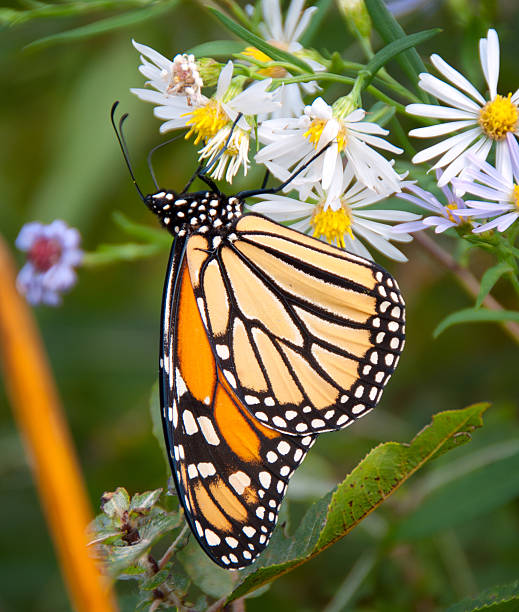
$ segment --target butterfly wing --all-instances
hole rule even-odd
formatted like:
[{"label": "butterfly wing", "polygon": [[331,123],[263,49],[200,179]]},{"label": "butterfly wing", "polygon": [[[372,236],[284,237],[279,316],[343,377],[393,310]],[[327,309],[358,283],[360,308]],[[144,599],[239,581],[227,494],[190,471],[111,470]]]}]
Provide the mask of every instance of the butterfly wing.
[{"label": "butterfly wing", "polygon": [[228,569],[237,569],[249,565],[266,546],[276,523],[280,504],[284,496],[289,478],[315,440],[312,436],[298,437],[289,436],[265,427],[246,410],[227,382],[216,362],[196,302],[186,256],[192,242],[202,237],[192,236],[187,241],[177,238],[173,246],[164,290],[160,368],[162,415],[170,462],[180,500],[193,533],[207,554],[218,564]]},{"label": "butterfly wing", "polygon": [[200,236],[188,246],[187,256],[200,312],[209,331],[210,341],[220,370],[240,401],[256,419],[277,430],[298,435],[344,428],[371,410],[379,401],[384,387],[395,369],[404,344],[404,303],[396,282],[389,273],[373,262],[348,253],[255,214],[249,214],[241,217],[216,248]]}]

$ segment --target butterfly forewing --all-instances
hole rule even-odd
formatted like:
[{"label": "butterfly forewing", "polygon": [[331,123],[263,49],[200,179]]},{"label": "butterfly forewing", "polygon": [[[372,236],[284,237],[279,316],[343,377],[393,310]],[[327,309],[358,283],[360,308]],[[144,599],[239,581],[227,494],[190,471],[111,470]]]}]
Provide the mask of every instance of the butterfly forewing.
[{"label": "butterfly forewing", "polygon": [[261,216],[252,214],[241,217],[227,233],[211,244],[202,236],[193,237],[188,247],[187,257],[198,304],[218,366],[239,400],[255,418],[278,431],[296,435],[304,435],[345,427],[371,410],[379,401],[384,387],[396,366],[404,344],[404,304],[396,282],[384,269],[374,263],[277,224]]},{"label": "butterfly forewing", "polygon": [[[197,305],[191,275],[207,269],[200,251],[204,238],[193,234],[187,241],[178,239],[173,246],[164,293],[161,356],[161,381],[163,421],[173,473],[181,501],[193,533],[209,556],[218,564],[229,569],[236,569],[249,565],[265,547],[276,524],[280,504],[284,496],[289,478],[300,463],[315,439],[311,436],[293,437],[266,427],[248,412],[229,385],[216,361]],[[188,270],[185,251],[199,256],[196,271],[193,262]]]}]

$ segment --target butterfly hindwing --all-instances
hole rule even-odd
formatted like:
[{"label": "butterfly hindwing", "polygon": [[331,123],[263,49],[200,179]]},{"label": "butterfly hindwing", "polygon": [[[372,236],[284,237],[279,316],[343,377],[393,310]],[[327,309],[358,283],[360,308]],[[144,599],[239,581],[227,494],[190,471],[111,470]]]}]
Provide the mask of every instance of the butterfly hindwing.
[{"label": "butterfly hindwing", "polygon": [[[194,263],[188,268],[185,254],[192,250],[191,240],[200,247],[200,236],[192,236],[186,241],[177,239],[173,247],[164,292],[161,355],[161,381],[163,421],[173,473],[180,499],[193,532],[203,548],[216,563],[228,569],[237,569],[250,564],[265,547],[273,531],[290,476],[303,459],[315,438],[311,436],[290,436],[266,427],[247,411],[229,385],[216,361],[196,302],[191,275]],[[203,257],[198,261],[203,267]]]},{"label": "butterfly hindwing", "polygon": [[240,401],[255,418],[276,430],[294,435],[305,435],[345,427],[371,410],[379,401],[384,387],[396,367],[404,342],[405,325],[403,300],[395,280],[377,264],[324,243],[255,214],[241,216],[228,232],[211,244],[202,236],[192,237],[188,246],[187,257],[199,309],[220,370]]}]

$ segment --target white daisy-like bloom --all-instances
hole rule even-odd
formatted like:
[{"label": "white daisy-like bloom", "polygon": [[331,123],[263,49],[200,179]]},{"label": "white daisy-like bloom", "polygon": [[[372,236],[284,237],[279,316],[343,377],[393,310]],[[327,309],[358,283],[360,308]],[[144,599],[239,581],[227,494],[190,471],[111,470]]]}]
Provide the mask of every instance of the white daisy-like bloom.
[{"label": "white daisy-like bloom", "polygon": [[[258,26],[263,36],[268,43],[280,49],[296,54],[304,49],[298,41],[307,28],[317,7],[310,7],[304,10],[305,0],[292,0],[288,8],[284,22],[279,0],[262,0],[261,5],[264,20]],[[302,95],[315,93],[320,87],[313,81],[308,83],[293,83],[282,86],[281,95],[281,108],[271,113],[272,117],[283,116],[296,117],[302,113],[304,106]],[[269,77],[280,78],[292,76],[281,67],[272,67],[259,71]],[[272,61],[269,56],[255,48],[249,46],[243,53],[265,63]],[[315,71],[323,71],[325,67],[311,58],[304,57],[304,61]]]},{"label": "white daisy-like bloom", "polygon": [[364,121],[367,112],[359,108],[351,111],[351,104],[347,97],[338,100],[332,107],[319,97],[309,106],[305,107],[304,114],[298,118],[286,118],[272,119],[262,122],[258,132],[260,141],[266,144],[258,153],[255,158],[258,163],[263,163],[279,178],[280,169],[297,171],[319,151],[327,147],[323,154],[319,156],[291,182],[289,188],[297,188],[304,201],[313,184],[321,179],[324,190],[336,193],[341,189],[343,177],[342,155],[351,166],[358,180],[366,186],[380,194],[387,195],[400,191],[400,178],[393,168],[392,164],[372,147],[380,148],[397,154],[403,151],[399,148],[394,146],[381,137],[387,135],[388,131],[375,123]]},{"label": "white daisy-like bloom", "polygon": [[446,105],[422,104],[411,104],[406,107],[407,112],[414,115],[443,120],[436,125],[413,129],[409,135],[422,138],[439,137],[454,134],[440,142],[417,153],[413,158],[413,163],[422,163],[439,157],[432,169],[443,168],[444,172],[439,182],[440,186],[446,185],[454,177],[460,175],[466,165],[465,156],[469,153],[484,161],[495,144],[496,163],[498,171],[504,175],[511,176],[511,162],[507,134],[519,136],[519,89],[507,95],[497,94],[500,55],[498,34],[491,28],[485,38],[480,39],[479,50],[481,66],[489,91],[488,97],[484,97],[464,76],[435,54],[431,56],[431,62],[446,80],[446,82],[428,73],[420,74],[419,87]]},{"label": "white daisy-like bloom", "polygon": [[471,164],[465,171],[463,179],[453,179],[454,190],[461,190],[481,198],[480,200],[465,200],[466,209],[457,211],[460,216],[479,219],[491,219],[473,229],[473,233],[480,233],[494,229],[500,232],[507,230],[519,217],[519,156],[517,143],[513,143],[511,159],[512,177],[505,175],[485,161],[480,160],[474,156],[469,156],[467,161]]},{"label": "white daisy-like bloom", "polygon": [[342,178],[343,190],[333,198],[324,191],[319,183],[314,183],[306,200],[296,199],[279,194],[270,194],[258,196],[262,200],[249,206],[250,211],[263,214],[280,223],[293,222],[290,226],[294,229],[311,235],[360,256],[373,259],[366,245],[369,245],[389,258],[398,261],[407,261],[405,255],[389,241],[408,242],[413,238],[404,232],[394,236],[390,223],[416,220],[420,216],[406,211],[370,208],[372,204],[382,201],[386,196],[374,192],[358,181],[351,166],[347,165]]},{"label": "white daisy-like bloom", "polygon": [[[196,104],[185,95],[176,94],[172,95],[166,92],[138,89],[131,89],[140,99],[157,104],[154,110],[155,116],[165,121],[160,128],[161,133],[188,127],[186,138],[194,136],[194,144],[205,143],[199,154],[199,159],[208,159],[208,164],[219,154],[226,144],[226,148],[210,175],[218,179],[225,174],[227,181],[231,182],[241,166],[247,174],[249,163],[248,159],[249,143],[252,126],[245,117],[253,117],[259,113],[270,112],[280,107],[279,92],[268,92],[272,79],[266,79],[256,82],[242,90],[243,79],[233,82],[233,64],[230,60],[220,73],[215,93],[210,99],[202,95]],[[152,84],[158,84],[159,70],[151,72]],[[147,51],[149,57],[153,57],[157,64],[162,56],[156,57]],[[232,128],[232,138],[226,143]],[[242,116],[234,126],[240,112]]]},{"label": "white daisy-like bloom", "polygon": [[[455,194],[447,185],[440,188],[444,195],[447,204],[442,204],[437,197],[428,191],[423,189],[412,182],[407,181],[402,183],[402,191],[396,195],[396,197],[408,201],[433,214],[416,221],[402,223],[393,227],[393,233],[411,233],[429,228],[434,226],[435,233],[441,233],[450,228],[462,225],[467,222],[457,214],[457,210],[466,208],[463,199]],[[442,174],[441,170],[436,171],[437,180],[439,181]]]},{"label": "white daisy-like bloom", "polygon": [[172,62],[152,48],[132,40],[132,44],[140,53],[141,65],[138,70],[149,80],[145,83],[157,91],[154,92],[148,89],[130,89],[135,94],[141,99],[158,105],[179,104],[184,110],[202,104],[206,99],[201,92],[203,85],[193,54],[177,54]]}]

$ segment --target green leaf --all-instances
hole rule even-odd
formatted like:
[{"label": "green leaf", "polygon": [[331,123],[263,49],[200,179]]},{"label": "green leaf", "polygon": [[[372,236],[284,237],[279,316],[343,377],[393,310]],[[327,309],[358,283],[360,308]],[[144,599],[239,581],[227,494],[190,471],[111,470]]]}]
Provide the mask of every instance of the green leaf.
[{"label": "green leaf", "polygon": [[428,537],[440,531],[465,523],[474,518],[486,514],[519,496],[519,451],[512,455],[479,468],[438,488],[425,498],[418,508],[403,521],[395,531],[394,537],[398,539],[414,539]]},{"label": "green leaf", "polygon": [[[365,0],[365,4],[371,18],[374,27],[381,37],[383,41],[387,44],[406,36],[405,32],[387,8],[382,0]],[[415,49],[408,49],[396,58],[403,70],[412,81],[417,85],[419,73],[427,71],[419,55]],[[423,91],[417,88],[421,95],[424,96]]]},{"label": "green leaf", "polygon": [[364,89],[369,85],[378,71],[394,58],[405,51],[433,37],[443,30],[436,28],[409,35],[406,35],[388,44],[373,56],[364,69],[370,73],[370,77],[364,81],[363,85]]},{"label": "green leaf", "polygon": [[242,52],[246,45],[240,41],[219,40],[217,41],[212,41],[200,44],[193,47],[185,52],[195,55],[196,58],[207,57],[228,57]]},{"label": "green leaf", "polygon": [[130,496],[124,487],[118,487],[115,492],[104,493],[102,500],[102,510],[108,517],[113,518],[121,517],[124,513],[128,511],[130,506]]},{"label": "green leaf", "polygon": [[113,211],[112,216],[115,223],[124,231],[129,235],[147,242],[170,248],[172,241],[172,235],[162,229],[158,229],[150,226],[134,222],[121,211]]},{"label": "green leaf", "polygon": [[308,73],[313,73],[312,69],[308,64],[298,57],[271,45],[258,36],[250,32],[245,28],[230,19],[219,11],[213,8],[209,9],[221,23],[237,36],[255,47],[267,55],[274,60],[289,63]]},{"label": "green leaf", "polygon": [[498,280],[506,273],[513,272],[513,268],[508,264],[504,262],[501,262],[496,265],[488,269],[482,276],[480,288],[475,305],[475,308],[479,308],[481,305],[484,299],[492,289]]},{"label": "green leaf", "polygon": [[167,580],[169,574],[168,570],[164,569],[158,571],[158,572],[146,580],[140,583],[139,589],[144,590],[153,590],[157,588]]},{"label": "green leaf", "polygon": [[98,20],[92,23],[76,28],[41,38],[34,41],[25,46],[25,49],[30,50],[40,49],[56,43],[63,43],[80,40],[88,39],[98,35],[117,30],[155,18],[167,12],[177,4],[180,0],[167,0],[166,2],[154,3],[148,8],[141,9]]},{"label": "green leaf", "polygon": [[115,263],[123,261],[134,261],[150,257],[164,250],[163,245],[155,244],[147,244],[128,243],[124,244],[102,244],[98,246],[96,251],[85,253],[83,261],[83,265],[90,267]]},{"label": "green leaf", "polygon": [[136,494],[132,497],[130,505],[130,511],[141,512],[148,510],[156,504],[162,492],[162,488],[145,492]]},{"label": "green leaf", "polygon": [[318,8],[314,13],[307,28],[301,37],[300,42],[304,47],[308,47],[312,41],[314,37],[319,31],[323,21],[329,9],[333,2],[333,0],[320,0],[314,4]]},{"label": "green leaf", "polygon": [[484,610],[491,612],[516,612],[519,608],[519,579],[509,584],[495,586],[483,591],[475,598],[467,598],[456,604],[448,608],[445,612],[472,612]]},{"label": "green leaf", "polygon": [[114,546],[108,549],[108,568],[111,575],[116,576],[124,572],[136,564],[143,555],[148,553],[152,546],[156,542],[167,533],[178,526],[179,519],[179,515],[175,513],[168,513],[158,507],[154,507],[146,520],[139,523],[138,528],[140,539],[131,545],[118,546]]},{"label": "green leaf", "polygon": [[218,567],[210,560],[197,542],[192,537],[186,547],[176,554],[176,559],[181,563],[191,580],[206,594],[216,598],[219,598],[227,594],[232,590],[233,584],[233,574],[225,569]]},{"label": "green leaf", "polygon": [[390,442],[382,444],[373,449],[336,489],[310,507],[293,536],[286,536],[280,528],[275,529],[270,545],[254,566],[241,571],[242,580],[229,597],[229,601],[241,597],[311,559],[333,543],[347,534],[428,461],[470,439],[469,433],[482,425],[481,416],[489,404],[477,404],[461,410],[443,412],[434,416],[431,424],[423,429],[409,444]]},{"label": "green leaf", "polygon": [[434,338],[436,338],[447,329],[452,326],[457,324],[464,323],[489,322],[501,322],[510,321],[519,322],[519,311],[497,310],[492,310],[480,308],[467,308],[453,313],[444,318],[435,329],[433,333]]}]

